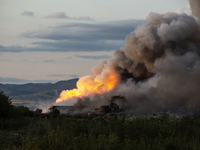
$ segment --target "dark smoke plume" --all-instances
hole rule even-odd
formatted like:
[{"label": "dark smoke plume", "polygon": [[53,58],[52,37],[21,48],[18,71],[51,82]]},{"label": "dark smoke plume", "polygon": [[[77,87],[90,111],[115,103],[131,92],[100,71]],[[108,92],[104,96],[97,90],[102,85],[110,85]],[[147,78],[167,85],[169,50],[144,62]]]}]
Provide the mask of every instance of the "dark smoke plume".
[{"label": "dark smoke plume", "polygon": [[186,14],[180,14],[169,12],[164,14],[150,13],[147,18],[147,23],[140,25],[136,30],[126,37],[126,43],[124,48],[115,51],[112,58],[101,62],[91,71],[96,75],[100,75],[105,68],[115,69],[121,76],[121,84],[113,90],[102,95],[99,95],[88,97],[90,100],[78,102],[83,106],[87,106],[87,110],[93,110],[102,105],[106,105],[112,96],[117,95],[122,95],[126,97],[127,102],[123,109],[128,112],[144,114],[147,113],[153,113],[163,111],[167,111],[173,108],[184,107],[187,109],[200,109],[200,27],[198,22],[200,18],[200,0],[189,0],[194,17]]},{"label": "dark smoke plume", "polygon": [[190,8],[191,6],[192,15],[198,19],[199,22],[200,20],[200,8],[199,10],[200,6],[200,1],[198,0],[189,0]]}]

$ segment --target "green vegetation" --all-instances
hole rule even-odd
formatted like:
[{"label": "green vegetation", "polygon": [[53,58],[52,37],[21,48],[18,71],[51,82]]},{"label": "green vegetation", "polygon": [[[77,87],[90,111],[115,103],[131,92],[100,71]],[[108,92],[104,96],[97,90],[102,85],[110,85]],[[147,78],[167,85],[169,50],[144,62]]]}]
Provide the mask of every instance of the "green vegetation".
[{"label": "green vegetation", "polygon": [[60,116],[58,117],[53,116],[47,117],[42,116],[36,117],[22,117],[15,119],[1,119],[0,124],[0,148],[8,150],[68,150],[82,149],[89,150],[102,150],[106,149],[111,150],[122,149],[126,150],[139,149],[137,150],[146,149],[144,150],[153,149],[164,149],[168,150],[177,149],[181,150],[186,149],[195,150],[200,148],[200,116],[176,118],[165,117],[161,116],[156,118],[149,117],[145,118],[139,117],[121,117],[115,116],[103,118],[101,117],[97,118],[89,116],[85,117],[67,116]]},{"label": "green vegetation", "polygon": [[[5,150],[119,150],[153,150],[192,150],[196,150],[200,148],[200,115],[175,118],[165,116],[151,117],[145,117],[113,116],[104,117],[96,116],[66,116],[57,114],[57,112],[46,114],[40,114],[41,110],[31,111],[22,106],[23,107],[17,107],[20,116],[11,118],[8,114],[7,117],[0,117],[0,149]],[[33,112],[31,114],[26,112]]]},{"label": "green vegetation", "polygon": [[51,114],[58,115],[60,114],[60,111],[57,109],[51,109],[49,113]]},{"label": "green vegetation", "polygon": [[0,114],[1,118],[4,118],[9,116],[9,112],[11,111],[12,107],[11,103],[11,99],[8,99],[10,98],[6,96],[2,90],[0,93]]},{"label": "green vegetation", "polygon": [[10,104],[12,103],[10,98],[9,97],[5,95],[3,91],[1,91],[0,94],[0,118],[18,118],[22,116],[27,116],[32,117],[42,112],[42,110],[40,109],[36,109],[36,111],[32,111],[28,109],[30,108],[23,106],[15,106]]},{"label": "green vegetation", "polygon": [[37,108],[35,111],[36,113],[41,114],[42,113],[42,109]]}]

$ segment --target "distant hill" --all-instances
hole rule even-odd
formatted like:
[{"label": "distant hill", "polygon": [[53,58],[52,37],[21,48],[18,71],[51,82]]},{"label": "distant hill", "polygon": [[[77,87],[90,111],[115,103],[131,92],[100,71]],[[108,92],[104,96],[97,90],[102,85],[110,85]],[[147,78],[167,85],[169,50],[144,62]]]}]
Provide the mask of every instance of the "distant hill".
[{"label": "distant hill", "polygon": [[64,81],[60,81],[56,83],[52,84],[53,83],[29,83],[20,85],[14,84],[1,84],[0,82],[0,90],[4,91],[5,95],[9,96],[12,100],[26,100],[43,101],[54,100],[58,98],[61,91],[66,90],[70,90],[76,88],[76,82],[78,81],[77,77],[76,79],[73,79]]}]

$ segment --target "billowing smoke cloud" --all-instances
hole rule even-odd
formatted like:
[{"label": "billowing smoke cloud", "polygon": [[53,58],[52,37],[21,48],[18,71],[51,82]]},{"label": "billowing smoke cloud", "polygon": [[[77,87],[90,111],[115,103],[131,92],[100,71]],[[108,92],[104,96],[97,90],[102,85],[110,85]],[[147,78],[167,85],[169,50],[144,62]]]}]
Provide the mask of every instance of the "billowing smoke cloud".
[{"label": "billowing smoke cloud", "polygon": [[198,0],[189,0],[189,1],[191,8],[193,16],[195,16],[198,20],[199,22],[200,20],[200,1]]},{"label": "billowing smoke cloud", "polygon": [[89,96],[76,103],[76,107],[81,107],[88,110],[93,110],[102,105],[106,105],[112,96],[117,95],[122,95],[126,97],[127,101],[123,108],[126,111],[134,113],[153,113],[161,111],[167,111],[173,108],[184,107],[187,109],[193,109],[200,108],[200,30],[199,25],[196,19],[199,19],[200,7],[196,8],[199,4],[199,1],[195,0],[190,0],[190,4],[192,9],[192,13],[195,17],[195,18],[186,14],[179,14],[170,12],[165,14],[150,13],[147,19],[147,23],[141,25],[126,38],[126,43],[124,48],[115,51],[112,58],[105,61],[100,62],[92,71],[95,76],[101,76],[101,78],[107,78],[104,75],[104,70],[114,69],[120,75],[121,79],[120,84],[113,90],[102,95]]}]

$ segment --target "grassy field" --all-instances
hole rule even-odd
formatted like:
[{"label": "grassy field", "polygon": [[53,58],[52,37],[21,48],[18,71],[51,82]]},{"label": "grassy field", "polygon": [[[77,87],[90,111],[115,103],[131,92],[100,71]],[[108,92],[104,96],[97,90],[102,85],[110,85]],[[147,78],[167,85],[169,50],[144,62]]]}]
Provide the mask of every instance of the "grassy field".
[{"label": "grassy field", "polygon": [[164,150],[184,150],[182,149],[191,150],[196,150],[200,149],[200,115],[196,116],[190,116],[179,118],[173,118],[165,116],[160,116],[155,118],[151,117],[122,117],[116,116],[104,117],[85,116],[85,117],[54,115],[41,115],[33,117],[22,117],[14,119],[1,119],[0,124],[0,149],[5,150],[107,150],[138,150],[149,150],[153,149]]}]

